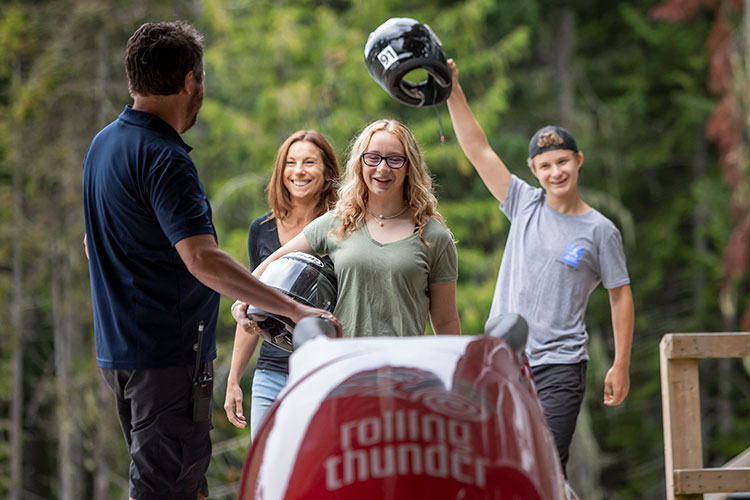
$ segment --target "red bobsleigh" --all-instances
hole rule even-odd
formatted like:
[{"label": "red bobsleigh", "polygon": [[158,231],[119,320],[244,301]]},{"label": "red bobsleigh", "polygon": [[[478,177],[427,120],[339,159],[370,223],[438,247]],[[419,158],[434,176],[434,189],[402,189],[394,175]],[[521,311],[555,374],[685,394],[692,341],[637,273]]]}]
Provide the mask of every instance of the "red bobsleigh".
[{"label": "red bobsleigh", "polygon": [[289,382],[269,411],[249,451],[244,467],[239,498],[268,500],[327,499],[387,500],[406,499],[569,500],[576,497],[566,490],[553,439],[548,430],[523,350],[527,333],[526,322],[518,315],[504,315],[490,321],[483,336],[376,337],[372,338],[330,339],[321,333],[328,323],[318,319],[301,320],[294,332],[295,350],[291,358]]}]

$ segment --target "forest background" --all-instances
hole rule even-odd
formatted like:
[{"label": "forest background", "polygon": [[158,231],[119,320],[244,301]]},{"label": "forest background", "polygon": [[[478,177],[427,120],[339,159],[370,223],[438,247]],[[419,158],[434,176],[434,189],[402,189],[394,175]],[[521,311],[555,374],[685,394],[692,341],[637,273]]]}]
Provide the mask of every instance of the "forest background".
[{"label": "forest background", "polygon": [[[613,346],[607,293],[600,287],[591,297],[587,321],[591,338],[587,396],[572,449],[571,481],[583,499],[664,499],[664,470],[658,344],[664,333],[750,330],[750,202],[749,187],[750,26],[742,0],[596,1],[496,0],[337,0],[317,1],[251,0],[0,0],[0,326],[0,497],[14,499],[127,499],[128,461],[111,396],[95,366],[88,272],[82,246],[81,172],[83,158],[91,138],[130,102],[122,57],[127,38],[144,21],[182,19],[193,23],[206,36],[206,98],[196,126],[185,136],[212,204],[221,246],[247,264],[247,224],[267,209],[265,190],[278,144],[297,128],[316,128],[330,139],[343,163],[350,140],[365,123],[386,116],[407,122],[421,142],[437,185],[441,210],[459,243],[458,305],[464,333],[479,334],[487,316],[509,224],[457,146],[445,105],[438,107],[447,139],[442,145],[435,109],[405,108],[372,82],[363,63],[363,47],[368,34],[389,17],[410,16],[430,25],[460,68],[463,88],[492,145],[516,174],[533,182],[525,163],[528,138],[539,127],[554,122],[572,130],[586,156],[581,179],[583,197],[617,224],[623,234],[636,307],[630,395],[620,408],[601,405],[603,378],[612,358]],[[750,364],[737,359],[700,362],[705,465],[720,465],[750,445]],[[220,312],[214,412],[214,454],[208,474],[212,499],[235,498],[249,433],[232,428],[221,409],[234,329],[226,297]],[[243,386],[249,395],[250,371]]]}]

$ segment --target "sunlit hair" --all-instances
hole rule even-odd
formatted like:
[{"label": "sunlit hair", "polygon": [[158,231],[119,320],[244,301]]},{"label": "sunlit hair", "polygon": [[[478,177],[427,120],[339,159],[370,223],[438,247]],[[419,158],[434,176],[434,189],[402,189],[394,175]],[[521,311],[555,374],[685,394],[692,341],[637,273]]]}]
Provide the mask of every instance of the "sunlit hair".
[{"label": "sunlit hair", "polygon": [[318,132],[314,130],[299,130],[287,138],[278,150],[271,179],[268,186],[268,201],[273,213],[267,220],[274,218],[284,220],[291,215],[292,203],[291,195],[284,183],[284,172],[289,149],[295,142],[308,142],[316,146],[321,155],[324,168],[324,183],[316,208],[316,217],[332,209],[335,205],[338,198],[338,191],[340,172],[339,165],[333,149],[326,139]]},{"label": "sunlit hair", "polygon": [[437,200],[432,189],[432,180],[419,146],[412,132],[403,124],[395,120],[378,120],[366,126],[352,142],[345,170],[345,179],[339,191],[339,200],[336,206],[337,213],[341,216],[342,224],[337,230],[337,236],[341,238],[351,233],[364,220],[368,195],[368,189],[364,180],[361,154],[366,151],[372,137],[377,132],[388,132],[397,137],[403,146],[408,161],[403,168],[407,168],[404,186],[404,199],[413,211],[418,227],[420,238],[427,243],[423,237],[423,231],[430,218],[434,218],[444,225],[444,220],[437,209]]},{"label": "sunlit hair", "polygon": [[127,43],[125,60],[131,96],[172,95],[178,93],[185,84],[185,77],[191,70],[199,84],[203,78],[203,37],[193,26],[181,21],[172,22],[145,23],[131,36]]}]

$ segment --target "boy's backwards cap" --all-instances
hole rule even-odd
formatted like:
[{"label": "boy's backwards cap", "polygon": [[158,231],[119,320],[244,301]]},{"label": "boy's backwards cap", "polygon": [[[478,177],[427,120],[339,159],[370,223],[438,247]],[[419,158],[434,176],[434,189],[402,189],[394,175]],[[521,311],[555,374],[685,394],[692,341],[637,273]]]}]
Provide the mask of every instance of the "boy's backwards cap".
[{"label": "boy's backwards cap", "polygon": [[576,142],[572,135],[565,128],[549,125],[538,130],[531,139],[529,145],[529,158],[533,158],[537,155],[547,151],[562,149],[571,150],[575,152],[579,152]]}]

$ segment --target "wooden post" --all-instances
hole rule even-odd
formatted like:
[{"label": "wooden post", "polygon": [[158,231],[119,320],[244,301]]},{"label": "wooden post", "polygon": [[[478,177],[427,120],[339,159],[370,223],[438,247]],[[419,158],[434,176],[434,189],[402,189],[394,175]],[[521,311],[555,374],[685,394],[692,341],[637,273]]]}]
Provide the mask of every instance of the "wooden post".
[{"label": "wooden post", "polygon": [[702,499],[702,495],[674,495],[674,470],[686,468],[702,468],[702,449],[698,363],[697,359],[671,359],[667,356],[671,350],[673,334],[663,337],[660,346],[662,394],[667,500],[685,500]]},{"label": "wooden post", "polygon": [[703,500],[703,493],[747,491],[750,487],[750,468],[736,466],[745,464],[744,454],[737,458],[736,462],[723,468],[703,468],[698,358],[733,358],[750,356],[750,332],[735,333],[725,333],[669,334],[664,336],[660,344],[660,363],[661,375],[667,500]]}]

